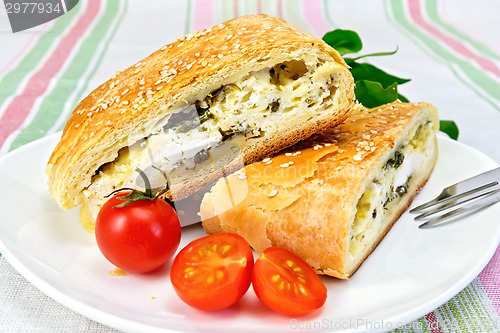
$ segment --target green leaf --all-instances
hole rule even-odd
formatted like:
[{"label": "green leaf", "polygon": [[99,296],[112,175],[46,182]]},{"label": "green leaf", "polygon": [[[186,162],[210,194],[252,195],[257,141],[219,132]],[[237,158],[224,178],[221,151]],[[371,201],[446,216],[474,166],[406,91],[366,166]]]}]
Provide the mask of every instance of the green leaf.
[{"label": "green leaf", "polygon": [[344,60],[347,64],[348,65],[351,67],[352,67],[352,64],[355,63],[355,59],[354,58],[344,57]]},{"label": "green leaf", "polygon": [[454,121],[448,120],[440,120],[440,131],[444,132],[445,133],[451,138],[454,140],[457,140],[459,135],[459,131],[458,127]]},{"label": "green leaf", "polygon": [[362,42],[359,36],[356,32],[349,30],[337,29],[326,33],[323,37],[324,41],[335,49],[342,55],[350,53],[355,53],[359,52],[362,48]]},{"label": "green leaf", "polygon": [[390,87],[393,83],[403,84],[410,81],[409,79],[405,79],[401,78],[391,75],[380,69],[370,64],[366,63],[358,63],[354,62],[350,64],[351,68],[351,72],[353,76],[355,81],[366,80],[373,81],[381,83],[384,88]]},{"label": "green leaf", "polygon": [[[395,51],[374,53],[363,55],[356,57],[344,57],[344,59],[349,66],[355,82],[355,94],[359,102],[370,109],[399,99],[403,102],[410,102],[406,97],[398,93],[398,84],[403,84],[411,80],[393,76],[378,68],[368,63],[357,63],[356,61],[365,57],[393,55],[399,50],[397,48]],[[355,31],[338,29],[324,34],[323,40],[338,51],[343,56],[349,53],[358,53],[362,48],[362,43],[358,34]],[[457,140],[459,135],[458,127],[454,121],[446,120],[440,120],[440,131],[444,132],[452,139]]]},{"label": "green leaf", "polygon": [[395,82],[391,85],[385,88],[383,87],[381,83],[367,80],[361,80],[356,82],[355,90],[355,94],[359,102],[365,106],[371,108],[388,103],[395,101],[398,97],[397,82]]},{"label": "green leaf", "polygon": [[406,97],[398,93],[398,99],[402,102],[408,103],[409,101]]}]

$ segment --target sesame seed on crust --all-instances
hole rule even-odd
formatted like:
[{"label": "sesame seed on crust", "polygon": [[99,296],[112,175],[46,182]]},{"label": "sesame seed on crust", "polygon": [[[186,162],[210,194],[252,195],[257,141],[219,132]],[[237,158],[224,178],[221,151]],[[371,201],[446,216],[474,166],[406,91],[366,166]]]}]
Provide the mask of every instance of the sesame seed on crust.
[{"label": "sesame seed on crust", "polygon": [[270,198],[275,197],[278,193],[279,192],[275,189],[273,190],[272,191],[268,193],[268,197]]}]

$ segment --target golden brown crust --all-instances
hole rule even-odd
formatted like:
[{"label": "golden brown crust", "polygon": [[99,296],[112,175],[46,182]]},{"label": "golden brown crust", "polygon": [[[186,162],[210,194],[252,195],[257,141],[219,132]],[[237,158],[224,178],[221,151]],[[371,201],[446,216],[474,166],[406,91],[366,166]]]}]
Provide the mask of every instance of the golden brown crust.
[{"label": "golden brown crust", "polygon": [[397,209],[388,213],[385,226],[357,264],[349,266],[346,259],[349,243],[350,227],[357,209],[356,204],[365,190],[394,151],[402,144],[402,140],[415,130],[417,124],[430,120],[433,124],[433,132],[438,131],[437,112],[434,107],[426,103],[411,104],[396,102],[376,109],[356,111],[342,124],[334,129],[314,136],[274,156],[271,161],[262,161],[245,167],[245,178],[235,174],[227,178],[227,183],[234,197],[235,207],[228,203],[227,186],[221,179],[204,198],[201,207],[203,225],[208,234],[224,231],[235,232],[245,237],[256,251],[260,252],[271,245],[287,248],[304,259],[319,273],[342,278],[349,278],[373,250],[408,206],[416,192],[427,181],[437,157],[437,149],[428,157],[418,174],[414,176],[414,184],[411,191],[400,199]]},{"label": "golden brown crust", "polygon": [[[303,55],[314,55],[325,61],[335,61],[344,72],[345,95],[339,103],[339,112],[317,122],[310,121],[307,128],[292,128],[289,137],[275,138],[262,142],[262,146],[246,152],[245,161],[253,161],[263,156],[257,149],[270,153],[289,145],[313,133],[333,126],[344,119],[350,102],[354,99],[352,78],[343,59],[339,54],[320,39],[300,31],[289,24],[277,18],[265,15],[254,15],[239,18],[181,38],[163,47],[138,63],[116,74],[113,78],[102,84],[78,104],[66,124],[62,136],[47,165],[48,182],[52,196],[61,207],[70,208],[80,203],[79,196],[84,187],[90,184],[92,176],[100,166],[115,159],[119,149],[147,135],[159,130],[162,124],[158,123],[175,108],[193,102],[221,83],[240,73],[259,69],[273,63],[274,59],[288,60]],[[198,180],[187,185],[184,196],[194,192],[205,182]],[[217,177],[213,176],[207,182],[212,181]]]}]

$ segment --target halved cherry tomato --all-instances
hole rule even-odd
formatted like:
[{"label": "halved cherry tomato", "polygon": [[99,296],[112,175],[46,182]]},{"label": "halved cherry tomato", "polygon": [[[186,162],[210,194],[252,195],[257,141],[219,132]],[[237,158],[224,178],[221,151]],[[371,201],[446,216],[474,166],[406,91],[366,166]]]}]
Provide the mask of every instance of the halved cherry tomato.
[{"label": "halved cherry tomato", "polygon": [[176,212],[168,203],[159,198],[152,200],[140,200],[123,207],[116,207],[125,201],[117,198],[127,195],[129,193],[121,193],[109,199],[100,210],[96,220],[95,233],[97,244],[102,253],[111,263],[125,271],[132,273],[144,273],[152,271],[162,266],[172,258],[179,245],[181,236],[181,226]]},{"label": "halved cherry tomato", "polygon": [[219,233],[194,240],[179,252],[172,264],[170,273],[171,281],[176,292],[183,301],[194,308],[207,311],[216,311],[224,309],[236,303],[247,291],[251,282],[251,274],[254,263],[251,248],[244,238],[238,235],[229,233]]},{"label": "halved cherry tomato", "polygon": [[289,251],[278,247],[270,247],[263,252],[261,256],[255,263],[252,279],[253,287],[257,296],[267,307],[276,312],[289,316],[297,316],[306,314],[318,309],[325,303],[327,296],[327,289],[313,269],[303,260]]}]

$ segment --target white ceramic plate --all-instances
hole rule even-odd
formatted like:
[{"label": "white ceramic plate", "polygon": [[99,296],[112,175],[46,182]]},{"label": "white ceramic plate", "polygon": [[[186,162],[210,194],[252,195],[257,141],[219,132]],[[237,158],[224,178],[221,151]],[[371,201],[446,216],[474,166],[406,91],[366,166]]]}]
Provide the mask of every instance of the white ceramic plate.
[{"label": "white ceramic plate", "polygon": [[[389,330],[422,316],[449,300],[476,277],[492,256],[500,239],[499,203],[462,220],[440,227],[421,230],[406,212],[349,282],[322,277],[329,290],[327,302],[321,310],[296,320],[272,313],[259,302],[251,289],[236,306],[218,313],[206,313],[195,310],[182,303],[174,293],[169,280],[169,266],[154,274],[144,275],[112,276],[107,273],[114,268],[101,255],[91,234],[86,233],[78,222],[78,208],[63,212],[51,199],[47,190],[44,166],[59,137],[53,135],[18,149],[0,160],[0,174],[2,185],[0,193],[0,209],[2,216],[0,227],[0,251],[19,272],[46,294],[68,307],[96,321],[127,332],[188,331],[289,331],[303,328],[312,331],[316,328],[337,331]],[[490,158],[462,144],[439,137],[440,156],[435,169],[427,184],[415,199],[413,206],[433,198],[443,187],[497,166]],[[183,229],[181,248],[191,240],[204,235],[203,227],[196,225]]]}]

